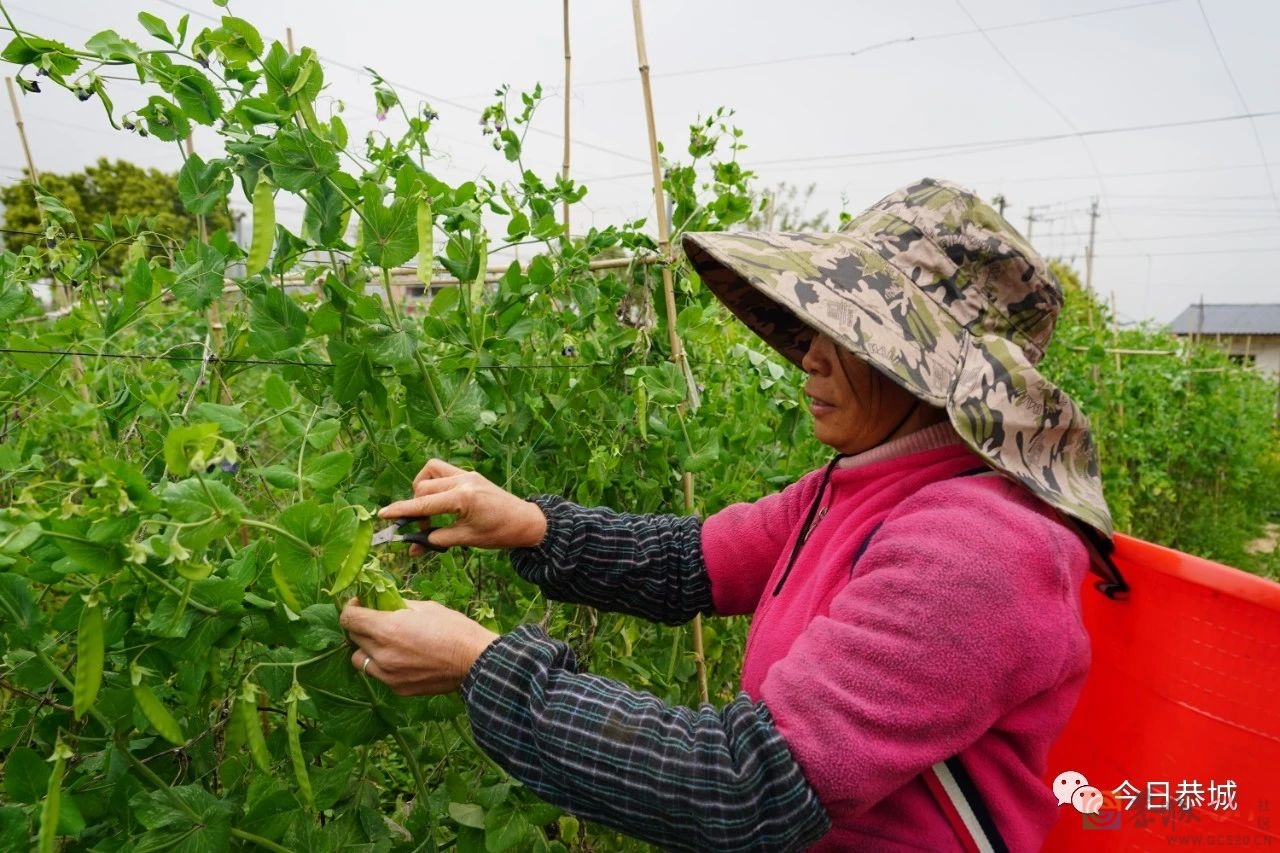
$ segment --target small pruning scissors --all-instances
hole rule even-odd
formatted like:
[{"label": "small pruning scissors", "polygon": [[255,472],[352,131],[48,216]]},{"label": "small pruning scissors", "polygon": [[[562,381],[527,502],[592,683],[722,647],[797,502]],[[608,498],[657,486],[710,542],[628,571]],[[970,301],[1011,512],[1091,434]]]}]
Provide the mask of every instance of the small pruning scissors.
[{"label": "small pruning scissors", "polygon": [[396,542],[407,542],[418,545],[429,550],[442,553],[448,550],[447,547],[438,546],[429,541],[429,534],[438,528],[429,525],[424,529],[415,529],[405,533],[406,529],[421,522],[429,520],[429,516],[422,517],[410,517],[398,519],[388,526],[375,533],[370,544],[375,546]]}]

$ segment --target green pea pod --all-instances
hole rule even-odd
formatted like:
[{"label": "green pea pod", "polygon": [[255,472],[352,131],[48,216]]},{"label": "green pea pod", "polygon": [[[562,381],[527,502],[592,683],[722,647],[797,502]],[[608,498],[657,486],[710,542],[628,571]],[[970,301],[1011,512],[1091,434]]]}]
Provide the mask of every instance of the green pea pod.
[{"label": "green pea pod", "polygon": [[289,755],[299,790],[307,806],[314,809],[314,795],[300,741],[300,725],[298,719],[298,703],[308,697],[296,680],[285,698],[286,706],[286,730]]},{"label": "green pea pod", "polygon": [[277,560],[273,563],[271,571],[273,580],[283,602],[295,613],[300,614],[304,608],[292,583],[286,571]]},{"label": "green pea pod", "polygon": [[257,695],[258,688],[252,682],[246,682],[232,709],[232,721],[239,726],[254,763],[263,771],[269,771],[271,762],[260,720],[258,716]]},{"label": "green pea pod", "polygon": [[355,582],[370,547],[373,534],[373,517],[361,520],[358,524],[351,548],[331,586],[331,594],[340,595]]},{"label": "green pea pod", "polygon": [[641,439],[646,443],[648,442],[648,406],[647,389],[643,380],[637,383],[635,394],[638,426]]},{"label": "green pea pod", "polygon": [[266,175],[260,172],[252,197],[253,212],[252,240],[246,263],[246,273],[252,275],[262,270],[268,264],[275,237],[275,212],[273,187]]},{"label": "green pea pod", "polygon": [[85,606],[80,618],[77,635],[75,674],[73,697],[73,711],[76,718],[82,717],[94,704],[102,682],[104,663],[104,627],[102,609],[96,601]]},{"label": "green pea pod", "polygon": [[433,212],[429,197],[424,192],[418,201],[417,212],[418,260],[417,273],[420,282],[430,287],[433,271],[434,256],[433,237]]},{"label": "green pea pod", "polygon": [[178,722],[169,711],[146,685],[138,683],[132,688],[135,701],[145,717],[158,734],[175,745],[183,745],[187,740]]},{"label": "green pea pod", "polygon": [[42,805],[37,850],[41,853],[53,853],[56,848],[58,823],[60,814],[61,786],[65,770],[66,759],[72,755],[71,750],[59,739],[56,744],[52,756],[54,767],[48,781],[46,796]]},{"label": "green pea pod", "polygon": [[474,239],[478,260],[478,267],[476,277],[472,283],[470,292],[473,309],[478,301],[482,298],[488,263],[488,242],[487,235],[483,230],[477,229]]},{"label": "green pea pod", "polygon": [[375,609],[382,611],[393,611],[407,608],[402,596],[392,578],[385,573],[379,572],[372,584],[373,592],[373,605]]}]

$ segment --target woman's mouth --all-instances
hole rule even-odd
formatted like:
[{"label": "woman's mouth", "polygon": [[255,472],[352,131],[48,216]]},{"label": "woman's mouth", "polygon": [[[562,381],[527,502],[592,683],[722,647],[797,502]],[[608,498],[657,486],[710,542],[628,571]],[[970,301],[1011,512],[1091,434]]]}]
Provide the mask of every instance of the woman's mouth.
[{"label": "woman's mouth", "polygon": [[809,408],[812,415],[816,418],[834,411],[837,407],[830,402],[810,394],[806,394],[809,404]]}]

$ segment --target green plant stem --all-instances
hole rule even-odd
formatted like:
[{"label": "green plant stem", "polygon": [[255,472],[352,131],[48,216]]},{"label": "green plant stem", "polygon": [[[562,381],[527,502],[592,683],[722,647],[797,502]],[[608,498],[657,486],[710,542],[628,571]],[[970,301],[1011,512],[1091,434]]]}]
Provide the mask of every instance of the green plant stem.
[{"label": "green plant stem", "polygon": [[[166,580],[161,576],[152,571],[144,565],[138,564],[132,564],[137,566],[140,571],[144,573],[151,579],[182,599],[188,598],[188,594]],[[200,602],[188,599],[189,606],[206,615],[214,616],[218,615],[219,611]]]},{"label": "green plant stem", "polygon": [[400,749],[404,760],[408,765],[413,776],[424,806],[427,810],[433,834],[436,827],[436,817],[429,807],[430,790],[424,773],[407,740],[397,726],[392,726],[392,735]]},{"label": "green plant stem", "polygon": [[21,31],[16,26],[4,4],[0,2],[0,13],[2,13],[11,30],[19,41],[28,48],[32,47]]},{"label": "green plant stem", "polygon": [[509,778],[507,771],[487,754],[475,741],[471,734],[459,721],[459,717],[454,717],[450,722],[455,731],[464,742],[489,766],[498,772],[503,779]]},{"label": "green plant stem", "polygon": [[241,518],[240,523],[246,526],[259,528],[270,531],[281,537],[289,540],[305,550],[313,556],[319,556],[319,552],[309,543],[297,536],[271,523],[249,518]]},{"label": "green plant stem", "polygon": [[398,331],[402,330],[401,320],[391,287],[390,272],[386,267],[381,267],[383,286],[387,301],[388,309],[391,316],[393,328]]},{"label": "green plant stem", "polygon": [[231,835],[277,853],[292,853],[294,852],[270,840],[232,826],[230,831]]},{"label": "green plant stem", "polygon": [[432,403],[438,417],[444,417],[446,413],[441,400],[433,378],[427,365],[420,352],[415,349],[414,355],[415,361],[418,365]]}]

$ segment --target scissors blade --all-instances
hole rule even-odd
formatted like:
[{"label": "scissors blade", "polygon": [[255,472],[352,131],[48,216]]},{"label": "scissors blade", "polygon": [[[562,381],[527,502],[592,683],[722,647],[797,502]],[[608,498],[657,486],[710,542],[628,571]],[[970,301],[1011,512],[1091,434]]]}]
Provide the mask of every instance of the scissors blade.
[{"label": "scissors blade", "polygon": [[371,546],[387,544],[393,542],[410,542],[436,552],[443,552],[448,549],[432,544],[429,540],[429,535],[435,528],[428,526],[420,530],[418,525],[422,522],[428,522],[430,517],[404,517],[375,533],[371,540]]},{"label": "scissors blade", "polygon": [[398,521],[374,533],[370,545],[382,545],[387,544],[393,541],[397,541],[402,523]]}]

